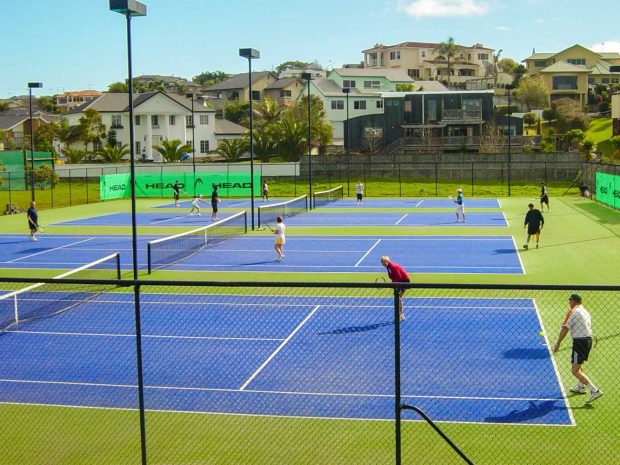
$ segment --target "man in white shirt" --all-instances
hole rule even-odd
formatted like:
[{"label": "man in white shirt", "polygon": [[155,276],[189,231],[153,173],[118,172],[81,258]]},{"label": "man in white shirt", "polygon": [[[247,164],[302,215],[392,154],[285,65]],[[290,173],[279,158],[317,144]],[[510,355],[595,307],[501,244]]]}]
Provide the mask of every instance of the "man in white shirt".
[{"label": "man in white shirt", "polygon": [[356,190],[357,206],[361,206],[363,198],[364,190],[364,186],[362,182],[360,181],[359,180],[356,186]]},{"label": "man in white shirt", "polygon": [[286,242],[285,237],[285,225],[282,217],[278,216],[276,220],[275,228],[273,232],[276,236],[274,243],[274,247],[278,255],[276,261],[282,261],[285,257],[283,249],[285,242]]},{"label": "man in white shirt", "polygon": [[588,386],[590,390],[590,396],[586,403],[590,403],[603,395],[602,391],[594,385],[582,369],[582,365],[588,358],[592,345],[592,330],[591,317],[587,310],[582,306],[582,300],[580,294],[572,293],[569,299],[569,309],[562,324],[561,330],[554,348],[554,354],[560,350],[560,345],[569,332],[573,341],[571,356],[571,372],[578,380],[577,385],[571,388],[571,392],[582,394],[587,393]]}]

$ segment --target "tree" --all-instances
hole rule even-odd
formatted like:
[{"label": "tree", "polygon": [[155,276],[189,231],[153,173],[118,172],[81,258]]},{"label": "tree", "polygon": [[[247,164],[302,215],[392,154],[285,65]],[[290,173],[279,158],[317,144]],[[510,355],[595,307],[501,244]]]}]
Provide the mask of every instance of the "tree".
[{"label": "tree", "polygon": [[315,64],[311,62],[307,62],[296,60],[290,60],[280,64],[276,66],[275,70],[278,75],[284,71],[288,69],[305,69],[310,67]]},{"label": "tree", "polygon": [[507,57],[500,59],[497,64],[499,71],[509,74],[513,74],[513,71],[515,67],[519,65],[514,59]]},{"label": "tree", "polygon": [[538,116],[537,118],[536,114],[529,112],[531,113],[527,113],[523,116],[523,120],[527,127],[530,128],[538,121]]},{"label": "tree", "polygon": [[562,98],[554,101],[552,108],[554,109],[556,123],[555,125],[558,133],[564,133],[572,129],[580,129],[584,131],[588,128],[590,120],[588,116],[583,110],[579,102],[570,98]]},{"label": "tree", "polygon": [[244,126],[249,128],[249,102],[241,102],[237,100],[227,102],[224,107],[224,118],[230,121]]},{"label": "tree", "polygon": [[110,93],[127,93],[128,91],[128,86],[126,82],[122,82],[118,81],[120,82],[115,82],[108,85],[108,89],[107,92]]},{"label": "tree", "polygon": [[504,136],[499,127],[494,122],[488,122],[483,126],[480,138],[480,147],[479,149],[480,153],[489,154],[499,153],[501,151],[504,144]]},{"label": "tree", "polygon": [[44,189],[48,184],[53,188],[59,181],[59,177],[52,167],[49,165],[45,164],[39,166],[35,169],[34,176],[34,180],[35,184],[39,186],[40,189]]},{"label": "tree", "polygon": [[69,147],[64,148],[64,154],[66,155],[68,160],[70,164],[77,164],[81,162],[85,157],[86,155],[86,151]]},{"label": "tree", "polygon": [[395,90],[398,92],[404,92],[413,91],[415,86],[413,85],[415,84],[396,84]]},{"label": "tree", "polygon": [[107,134],[106,139],[107,144],[111,146],[116,146],[117,144],[117,133],[115,129],[110,129]]},{"label": "tree", "polygon": [[553,109],[551,108],[545,108],[542,113],[542,117],[549,125],[555,118],[555,113]]},{"label": "tree", "polygon": [[217,71],[209,72],[211,71],[206,71],[192,78],[192,82],[199,84],[203,86],[210,86],[218,82],[228,79],[228,74],[222,71]]},{"label": "tree", "polygon": [[223,156],[230,162],[234,162],[239,161],[241,155],[247,151],[248,147],[248,139],[223,139],[219,144],[215,152]]},{"label": "tree", "polygon": [[122,162],[123,157],[130,154],[130,151],[127,144],[123,144],[122,146],[106,144],[99,154],[105,162],[117,164]]},{"label": "tree", "polygon": [[515,97],[527,107],[529,112],[530,111],[537,108],[541,108],[549,102],[549,91],[541,75],[520,80],[519,85],[515,90]]},{"label": "tree", "polygon": [[41,96],[36,99],[39,106],[43,111],[50,113],[55,113],[56,111],[56,106],[55,106],[53,98],[49,96]]},{"label": "tree", "polygon": [[513,76],[514,76],[512,84],[514,88],[517,88],[522,78],[525,74],[527,70],[524,65],[520,64],[516,66],[515,66],[512,71]]},{"label": "tree", "polygon": [[447,61],[448,87],[450,87],[451,65],[452,59],[456,56],[458,51],[458,47],[455,43],[453,38],[450,36],[447,42],[441,42],[435,50],[435,52],[438,56],[439,59],[443,59]]},{"label": "tree", "polygon": [[582,142],[579,149],[580,153],[582,153],[587,160],[592,160],[596,157],[594,157],[594,153],[596,150],[596,143],[592,140],[588,138],[585,138]]},{"label": "tree", "polygon": [[277,144],[275,138],[275,129],[271,126],[254,131],[253,142],[254,144],[252,152],[264,162],[269,162],[269,157],[277,152]]},{"label": "tree", "polygon": [[89,143],[95,144],[105,137],[105,126],[102,121],[100,114],[95,109],[87,109],[79,120],[78,129],[79,127],[80,140],[84,142],[87,150]]},{"label": "tree", "polygon": [[299,121],[290,112],[281,118],[277,125],[278,135],[277,145],[280,153],[286,161],[299,161],[304,151],[306,143],[307,126]]},{"label": "tree", "polygon": [[255,123],[259,126],[264,127],[273,125],[280,117],[282,109],[278,101],[269,97],[265,97],[264,100],[253,105],[253,109],[255,114]]},{"label": "tree", "polygon": [[[4,165],[0,162],[0,173],[2,173],[6,170],[5,169]],[[0,185],[1,187],[4,181],[4,177],[2,176],[0,176]],[[0,140],[2,140],[1,137]]]},{"label": "tree", "polygon": [[562,138],[562,140],[572,147],[578,149],[586,138],[585,132],[580,129],[573,129],[566,132]]},{"label": "tree", "polygon": [[174,162],[178,162],[182,160],[184,154],[194,152],[193,148],[188,144],[184,144],[178,139],[174,139],[170,140],[162,140],[160,145],[153,145],[152,148],[157,152],[161,154],[164,162],[170,163]]}]

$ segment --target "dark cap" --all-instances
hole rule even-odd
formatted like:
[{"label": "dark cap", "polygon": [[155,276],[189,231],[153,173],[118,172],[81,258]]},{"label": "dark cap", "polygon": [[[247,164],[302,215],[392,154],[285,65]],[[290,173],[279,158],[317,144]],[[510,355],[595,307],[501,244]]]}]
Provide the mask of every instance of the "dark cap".
[{"label": "dark cap", "polygon": [[579,302],[583,301],[582,300],[581,296],[577,293],[574,293],[570,295],[569,300],[573,300]]}]

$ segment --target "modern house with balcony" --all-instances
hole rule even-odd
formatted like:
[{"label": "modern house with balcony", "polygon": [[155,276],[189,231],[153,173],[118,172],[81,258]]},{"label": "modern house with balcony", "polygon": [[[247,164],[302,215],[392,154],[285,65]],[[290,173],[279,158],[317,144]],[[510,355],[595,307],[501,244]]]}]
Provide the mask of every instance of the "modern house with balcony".
[{"label": "modern house with balcony", "polygon": [[616,52],[598,53],[577,44],[556,53],[535,53],[524,60],[528,77],[541,75],[550,91],[550,102],[560,98],[569,98],[579,101],[581,105],[586,105],[589,86],[597,85],[620,84],[620,72],[611,72],[611,66],[620,65],[620,54]]},{"label": "modern house with balcony", "polygon": [[264,99],[265,89],[278,80],[277,74],[267,71],[252,72],[252,94],[250,98],[249,79],[249,73],[242,73],[220,82],[214,84],[204,89],[202,94],[215,109],[221,111],[227,102],[232,101],[249,102],[252,97],[252,101],[259,102]]},{"label": "modern house with balcony", "polygon": [[282,106],[288,106],[296,102],[304,89],[304,81],[297,77],[291,77],[287,78],[281,78],[264,88],[264,96],[276,101]]},{"label": "modern house with balcony", "polygon": [[[30,118],[29,109],[16,108],[0,112],[0,129],[4,134],[4,138],[0,139],[0,144],[5,148],[21,148],[28,147],[30,143],[30,137],[31,131],[30,126],[31,122]],[[61,118],[61,116],[48,114],[41,111],[33,111],[32,125],[35,132],[42,126],[50,123]]]},{"label": "modern house with balcony", "polygon": [[101,92],[94,90],[84,90],[80,91],[70,91],[60,94],[54,95],[54,103],[57,110],[65,112],[85,103],[92,101],[102,95]]}]

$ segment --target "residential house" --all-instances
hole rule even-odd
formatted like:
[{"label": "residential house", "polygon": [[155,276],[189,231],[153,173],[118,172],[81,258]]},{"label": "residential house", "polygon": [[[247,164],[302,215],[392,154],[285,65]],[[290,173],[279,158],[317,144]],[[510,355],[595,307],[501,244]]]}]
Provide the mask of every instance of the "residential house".
[{"label": "residential house", "polygon": [[620,65],[620,54],[616,52],[604,53],[598,53],[580,45],[576,44],[559,52],[553,53],[534,53],[529,57],[523,60],[525,64],[528,76],[542,76],[550,91],[550,102],[560,98],[567,97],[578,101],[584,106],[588,101],[588,87],[595,85],[620,84],[620,72],[614,72],[609,68],[614,65]]},{"label": "residential house", "polygon": [[[196,144],[195,157],[201,157],[217,147],[218,141],[216,133],[215,110],[206,108],[201,102],[195,101],[193,115],[191,99],[179,95],[160,92],[151,92],[142,94],[135,94],[133,100],[134,111],[135,157],[141,160],[162,161],[159,153],[153,150],[153,145],[158,145],[164,140],[178,139],[192,146],[195,138]],[[114,129],[116,133],[116,139],[120,145],[129,144],[129,111],[126,93],[104,93],[99,98],[74,109],[66,115],[69,125],[77,125],[87,109],[94,109],[100,114],[107,131]],[[195,133],[191,132],[193,124]]]},{"label": "residential house", "polygon": [[[249,102],[250,98],[249,91],[249,73],[241,73],[223,81],[214,84],[204,89],[203,95],[215,109],[221,111],[227,102],[232,101]],[[252,101],[262,101],[265,94],[265,89],[278,80],[277,74],[267,71],[260,71],[258,72],[252,72]]]},{"label": "residential house", "polygon": [[94,100],[103,94],[95,90],[83,90],[81,91],[70,91],[60,94],[54,95],[54,103],[57,110],[64,112],[90,101]]},{"label": "residential house", "polygon": [[264,88],[264,96],[276,101],[282,106],[288,106],[297,101],[304,88],[304,83],[299,77],[291,77],[287,78],[281,78]]},{"label": "residential house", "polygon": [[[6,148],[10,147],[19,148],[29,147],[30,143],[30,115],[27,109],[16,108],[0,112],[0,128],[4,133],[4,138],[0,140],[0,143]],[[60,119],[60,116],[47,114],[40,111],[33,111],[32,125],[35,132],[42,125],[51,123],[52,121]]]},{"label": "residential house", "polygon": [[[448,81],[448,63],[446,58],[440,54],[438,43],[416,42],[405,42],[393,45],[376,44],[373,48],[363,50],[365,69],[403,69],[412,79]],[[450,81],[452,85],[464,88],[469,80],[486,77],[488,73],[488,64],[493,62],[493,49],[485,47],[481,44],[475,44],[471,46],[457,45],[457,52],[455,57],[451,58],[450,64],[451,72]]]},{"label": "residential house", "polygon": [[200,85],[181,77],[161,75],[141,75],[133,78],[134,82],[148,86],[147,88],[151,90],[159,90],[167,92],[179,93],[183,94],[187,91],[197,90],[202,87]]},{"label": "residential house", "polygon": [[315,67],[303,68],[305,69],[297,68],[289,68],[282,71],[279,75],[279,79],[294,77],[300,78],[303,73],[307,73],[312,75],[313,79],[327,78],[327,71],[323,69]]}]

